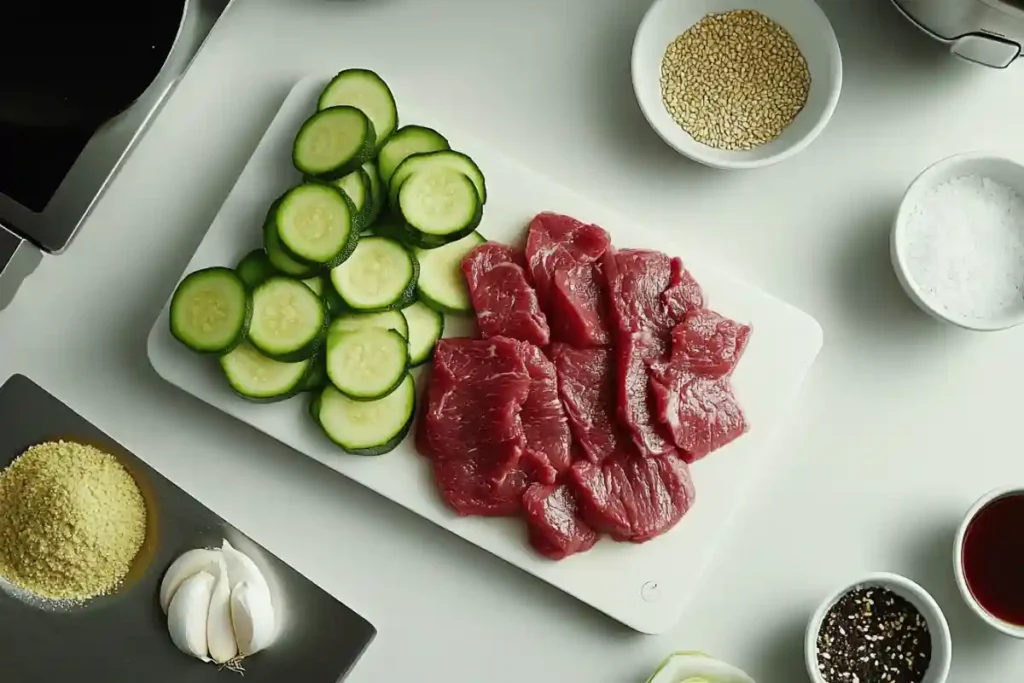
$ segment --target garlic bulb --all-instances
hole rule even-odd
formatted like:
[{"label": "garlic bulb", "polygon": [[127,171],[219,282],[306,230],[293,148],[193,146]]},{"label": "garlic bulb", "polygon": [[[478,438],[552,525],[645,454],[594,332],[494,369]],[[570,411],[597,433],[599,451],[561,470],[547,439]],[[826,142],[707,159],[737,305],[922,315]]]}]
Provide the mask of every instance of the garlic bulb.
[{"label": "garlic bulb", "polygon": [[213,575],[204,570],[189,577],[183,581],[171,600],[168,610],[168,628],[172,641],[184,653],[208,662],[207,622],[212,590],[215,580]]},{"label": "garlic bulb", "polygon": [[240,655],[248,656],[268,647],[274,641],[276,627],[274,609],[269,598],[269,593],[246,582],[242,582],[236,586],[231,595],[231,616]]},{"label": "garlic bulb", "polygon": [[160,588],[159,601],[162,609],[167,615],[169,605],[180,585],[188,578],[201,571],[206,571],[215,577],[218,572],[218,566],[221,561],[221,554],[218,550],[200,549],[185,552],[173,562],[165,574]]}]

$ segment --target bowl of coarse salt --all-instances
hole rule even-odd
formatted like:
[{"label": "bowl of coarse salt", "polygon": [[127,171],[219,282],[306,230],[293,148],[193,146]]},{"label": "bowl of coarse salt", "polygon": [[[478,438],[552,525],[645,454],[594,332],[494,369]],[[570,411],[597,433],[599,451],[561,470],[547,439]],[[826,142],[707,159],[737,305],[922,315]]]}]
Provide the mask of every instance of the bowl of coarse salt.
[{"label": "bowl of coarse salt", "polygon": [[827,125],[838,103],[842,82],[842,61],[838,42],[828,18],[813,0],[655,0],[641,22],[633,44],[631,69],[634,91],[643,115],[661,138],[681,154],[709,166],[724,169],[752,169],[787,160],[811,144]]},{"label": "bowl of coarse salt", "polygon": [[938,319],[972,330],[988,331],[1005,329],[1024,323],[1024,166],[1010,159],[978,153],[969,153],[943,159],[929,167],[912,182],[901,203],[891,234],[891,257],[898,279],[910,298],[925,311]]}]

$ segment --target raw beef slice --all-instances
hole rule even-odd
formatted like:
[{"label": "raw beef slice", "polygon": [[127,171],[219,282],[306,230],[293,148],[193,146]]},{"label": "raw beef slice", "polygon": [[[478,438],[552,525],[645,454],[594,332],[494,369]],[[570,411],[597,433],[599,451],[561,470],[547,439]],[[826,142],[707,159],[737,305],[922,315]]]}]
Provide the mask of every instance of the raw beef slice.
[{"label": "raw beef slice", "polygon": [[683,317],[688,310],[703,305],[703,297],[697,284],[685,269],[679,259],[672,259],[658,251],[625,249],[617,251],[607,250],[601,261],[607,283],[608,299],[613,319],[620,333],[652,332],[666,335]]},{"label": "raw beef slice", "polygon": [[640,543],[651,539],[671,529],[692,505],[695,493],[686,463],[675,455],[670,455],[645,458],[627,455],[614,457],[599,465],[586,461],[579,461],[573,464],[571,483],[576,492],[584,520],[595,530],[607,533],[617,540]]},{"label": "raw beef slice", "polygon": [[568,270],[578,265],[592,263],[598,260],[610,247],[610,236],[599,226],[585,224],[571,217],[549,212],[543,212],[535,216],[528,229],[526,259],[529,271],[543,308],[550,312],[549,299],[555,273],[560,270]]},{"label": "raw beef slice", "polygon": [[597,464],[622,449],[622,444],[629,444],[629,436],[622,434],[615,417],[616,393],[613,349],[600,348],[586,349],[577,349],[563,343],[554,343],[551,353],[557,371],[559,392],[568,418],[572,434],[585,458]]},{"label": "raw beef slice", "polygon": [[554,483],[557,474],[567,471],[572,462],[570,450],[572,442],[568,421],[558,394],[556,367],[539,348],[529,343],[521,342],[519,346],[530,380],[530,390],[520,413],[525,439],[524,458],[534,463],[537,470],[530,478],[545,483]]},{"label": "raw beef slice", "polygon": [[728,377],[711,378],[694,374],[686,368],[671,362],[655,363],[651,368],[651,389],[656,401],[658,418],[670,431],[674,445],[679,448],[682,456],[687,462],[692,463],[741,436],[748,428],[745,417],[739,404],[733,395]]},{"label": "raw beef slice", "polygon": [[609,329],[606,287],[602,270],[599,263],[576,265],[568,270],[559,270],[554,273],[550,295],[550,317],[553,340],[566,342],[578,348],[610,345],[612,341]]},{"label": "raw beef slice", "polygon": [[534,484],[523,495],[523,507],[528,526],[530,543],[540,553],[552,559],[559,560],[573,554],[589,550],[597,541],[597,533],[580,518],[575,497],[567,485],[554,485]]},{"label": "raw beef slice", "polygon": [[697,309],[689,312],[680,324],[672,330],[672,363],[689,369],[696,374],[714,378],[731,374],[746,347],[751,332],[751,328],[707,309]]},{"label": "raw beef slice", "polygon": [[417,433],[418,449],[431,460],[438,485],[446,502],[461,515],[514,515],[521,509],[522,493],[530,482],[521,462],[526,439],[519,415],[529,395],[531,381],[517,341],[504,338],[482,340],[450,338],[440,340],[435,350],[434,365],[426,393],[426,402]]},{"label": "raw beef slice", "polygon": [[544,347],[550,342],[550,331],[544,314],[540,308],[536,293],[527,281],[525,272],[521,264],[523,258],[509,246],[498,243],[488,242],[477,247],[464,259],[462,266],[481,333],[485,337],[503,336],[528,342]]}]

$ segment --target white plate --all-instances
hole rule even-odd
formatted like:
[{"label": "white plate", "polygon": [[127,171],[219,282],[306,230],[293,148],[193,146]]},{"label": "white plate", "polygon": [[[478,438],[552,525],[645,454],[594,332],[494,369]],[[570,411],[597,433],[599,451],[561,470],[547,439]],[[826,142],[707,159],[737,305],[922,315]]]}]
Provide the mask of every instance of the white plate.
[{"label": "white plate", "polygon": [[[752,425],[751,432],[692,468],[698,497],[695,506],[671,532],[640,546],[603,540],[592,551],[557,563],[538,555],[527,543],[524,523],[518,519],[460,518],[445,506],[436,491],[427,461],[417,454],[411,437],[390,454],[376,458],[348,456],[324,438],[306,414],[306,402],[300,398],[269,405],[252,404],[233,395],[214,363],[206,362],[177,343],[168,332],[167,304],[161,312],[148,339],[148,354],[153,367],[165,380],[549,583],[635,629],[649,634],[665,631],[678,620],[745,488],[768,458],[768,446],[822,344],[821,328],[810,316],[750,286],[697,263],[687,264],[704,286],[712,308],[754,326],[751,341],[735,373],[735,389]],[[531,216],[543,210],[563,212],[607,228],[617,246],[658,248],[685,257],[687,251],[671,243],[669,230],[648,231],[517,164],[481,142],[465,136],[397,93],[402,120],[437,127],[457,148],[473,157],[486,175],[489,192],[481,231],[492,240],[520,241]],[[317,96],[327,81],[327,76],[305,78],[291,91],[226,200],[182,276],[197,269],[215,265],[232,265],[248,250],[260,245],[260,227],[270,201],[301,178],[289,162],[293,138],[302,121],[314,110]],[[448,335],[464,333],[468,325],[448,318]]]}]

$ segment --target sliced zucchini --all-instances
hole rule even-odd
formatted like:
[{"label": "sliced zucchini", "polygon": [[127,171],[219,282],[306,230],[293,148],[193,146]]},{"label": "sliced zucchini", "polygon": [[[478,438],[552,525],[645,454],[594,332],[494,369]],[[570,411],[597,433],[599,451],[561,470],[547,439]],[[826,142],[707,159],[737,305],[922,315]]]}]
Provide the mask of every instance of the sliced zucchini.
[{"label": "sliced zucchini", "polygon": [[444,329],[444,315],[418,301],[400,311],[408,325],[408,332],[406,336],[409,342],[410,366],[414,367],[423,364],[432,358],[434,348],[438,340],[442,337]]},{"label": "sliced zucchini", "polygon": [[415,257],[398,242],[384,237],[368,237],[361,240],[352,255],[342,264],[331,270],[331,280],[334,288],[346,305],[355,311],[368,312],[402,308],[414,300],[419,271],[419,265]]},{"label": "sliced zucchini", "polygon": [[253,312],[248,334],[249,341],[259,352],[272,359],[287,362],[294,362],[312,357],[321,345],[326,328],[327,318],[323,301],[302,282],[284,277],[271,277],[253,291]]},{"label": "sliced zucchini", "polygon": [[253,302],[244,282],[233,269],[222,267],[213,267],[193,272],[184,278],[173,294],[169,310],[170,331],[177,340],[196,353],[221,354],[229,352],[243,341],[250,324]]},{"label": "sliced zucchini", "polygon": [[405,338],[409,339],[410,332],[406,317],[399,310],[390,310],[381,312],[364,314],[350,313],[346,314],[334,320],[328,331],[328,341],[333,335],[371,328],[388,329],[395,330]]},{"label": "sliced zucchini", "polygon": [[235,271],[249,289],[254,288],[273,275],[278,274],[277,270],[270,261],[264,249],[255,249],[244,256],[235,267]]},{"label": "sliced zucchini", "polygon": [[371,456],[382,455],[391,451],[402,442],[410,430],[415,412],[416,394],[413,378],[407,373],[397,389],[382,399],[371,401],[355,401],[346,397],[329,384],[311,403],[310,412],[328,438],[350,454]]},{"label": "sliced zucchini", "polygon": [[326,290],[325,282],[323,276],[315,276],[315,277],[302,280],[303,284],[310,288],[316,295],[322,298]]},{"label": "sliced zucchini", "polygon": [[291,188],[275,203],[271,219],[274,223],[279,243],[288,256],[298,263],[311,265],[320,268],[331,268],[341,263],[352,253],[358,241],[358,229],[354,223],[353,207],[346,195],[334,186],[317,183],[308,183]]},{"label": "sliced zucchini", "polygon": [[473,183],[477,191],[481,204],[486,203],[487,195],[485,178],[481,170],[471,158],[463,153],[452,150],[443,150],[434,152],[417,154],[410,156],[401,163],[392,176],[390,187],[395,201],[397,201],[397,192],[403,182],[415,172],[426,168],[441,167],[450,168],[465,174]]},{"label": "sliced zucchini", "polygon": [[319,353],[309,360],[310,367],[298,390],[301,392],[316,392],[320,391],[330,383],[326,373],[326,353]]},{"label": "sliced zucchini", "polygon": [[417,125],[406,125],[397,131],[380,149],[378,160],[378,165],[381,179],[386,185],[390,183],[392,175],[405,159],[415,154],[447,150],[450,146],[446,138],[433,129]]},{"label": "sliced zucchini", "polygon": [[334,106],[317,112],[304,122],[295,139],[292,157],[294,166],[303,174],[322,180],[335,180],[353,172],[372,157],[375,149],[375,131],[372,121],[359,109],[352,106]]},{"label": "sliced zucchini", "polygon": [[482,206],[473,184],[465,174],[449,168],[435,167],[414,172],[400,187],[397,206],[406,226],[413,234],[422,236],[428,240],[454,241],[473,231],[479,225],[482,215]]},{"label": "sliced zucchini", "polygon": [[409,346],[407,340],[396,330],[368,327],[363,329],[332,335],[329,339],[326,352],[327,374],[330,381],[341,393],[355,400],[376,400],[394,391],[401,382],[409,365]]},{"label": "sliced zucchini", "polygon": [[333,319],[343,315],[352,314],[352,310],[348,307],[334,288],[329,278],[325,276],[325,287],[324,292],[321,296],[325,306],[328,316]]},{"label": "sliced zucchini", "polygon": [[386,194],[376,165],[372,162],[367,162],[362,167],[369,182],[370,208],[365,225],[370,225],[374,223],[381,212],[384,206]]},{"label": "sliced zucchini", "polygon": [[271,209],[267,219],[264,224],[264,247],[269,261],[276,269],[282,273],[296,278],[307,279],[318,274],[322,269],[312,265],[301,263],[290,257],[283,248],[278,237],[278,233],[275,221],[272,219],[273,213],[276,209],[276,203]]},{"label": "sliced zucchini", "polygon": [[371,189],[371,181],[365,168],[365,164],[355,171],[334,182],[335,186],[344,192],[352,204],[354,210],[353,221],[361,229],[369,223],[372,212],[373,204]]},{"label": "sliced zucchini", "polygon": [[469,293],[461,267],[463,261],[470,252],[478,246],[486,242],[485,238],[476,231],[459,240],[436,249],[414,250],[421,268],[417,291],[418,298],[432,308],[440,312],[460,315],[472,315],[473,309]]},{"label": "sliced zucchini", "polygon": [[303,391],[313,364],[310,359],[293,362],[282,362],[268,358],[248,343],[243,343],[219,359],[221,367],[232,389],[240,396],[248,400],[263,402],[270,402],[283,400]]},{"label": "sliced zucchini", "polygon": [[372,71],[364,69],[347,69],[338,73],[325,88],[318,101],[318,109],[323,110],[341,105],[348,105],[359,109],[368,117],[376,131],[378,146],[386,141],[394,132],[398,123],[397,105],[389,87],[381,77]]}]

